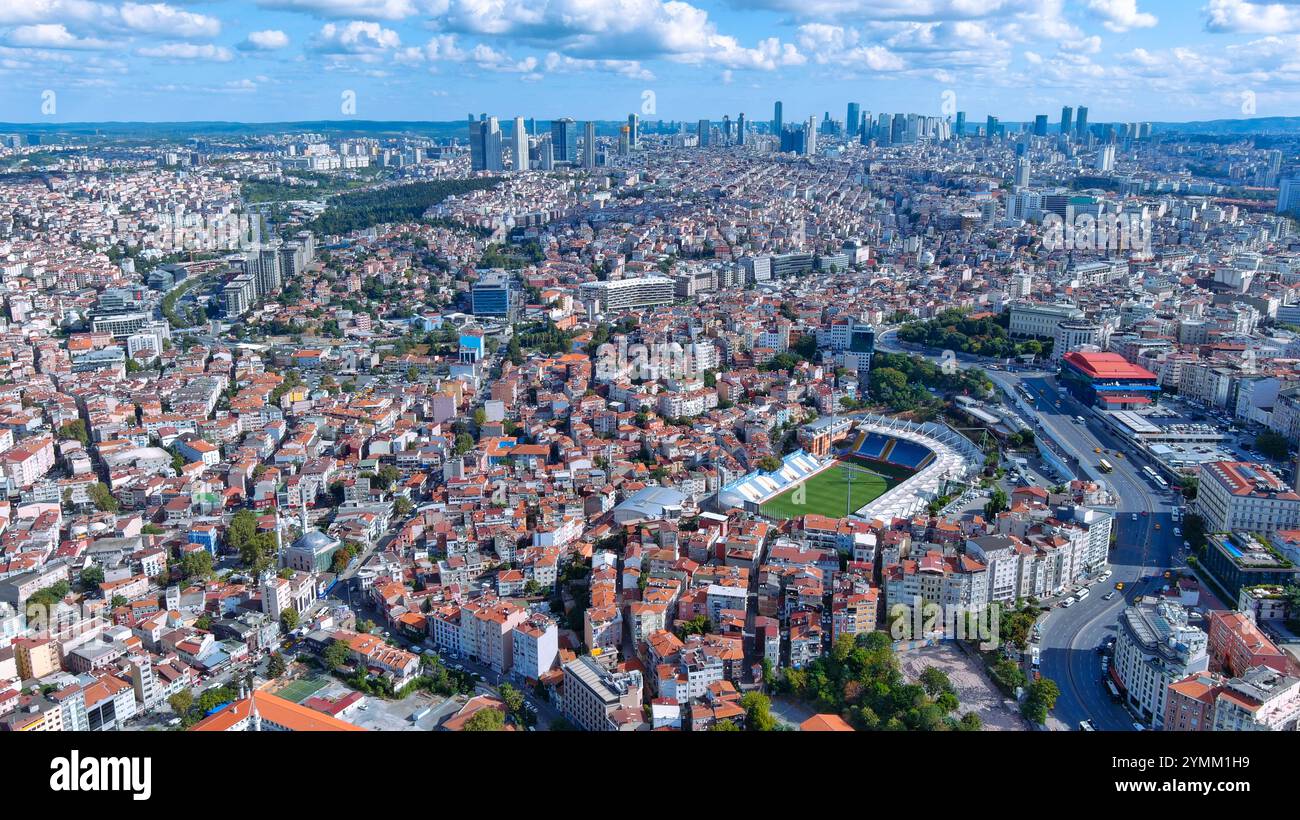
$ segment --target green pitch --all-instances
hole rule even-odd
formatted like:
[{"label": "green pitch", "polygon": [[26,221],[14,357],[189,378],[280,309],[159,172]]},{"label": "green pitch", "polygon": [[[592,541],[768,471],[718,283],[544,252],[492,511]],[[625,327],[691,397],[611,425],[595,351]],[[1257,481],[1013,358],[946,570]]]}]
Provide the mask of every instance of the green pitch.
[{"label": "green pitch", "polygon": [[325,678],[314,677],[310,678],[295,680],[277,692],[278,696],[296,703],[301,703],[328,685],[329,681]]},{"label": "green pitch", "polygon": [[[846,458],[797,486],[784,492],[762,505],[762,513],[768,517],[786,519],[808,514],[817,514],[840,519],[879,497],[909,477],[914,472],[894,465],[883,464],[859,458]],[[851,499],[848,475],[852,474]],[[853,465],[860,469],[853,469],[845,464]],[[798,496],[802,490],[801,504]],[[872,470],[871,474],[862,471]]]}]

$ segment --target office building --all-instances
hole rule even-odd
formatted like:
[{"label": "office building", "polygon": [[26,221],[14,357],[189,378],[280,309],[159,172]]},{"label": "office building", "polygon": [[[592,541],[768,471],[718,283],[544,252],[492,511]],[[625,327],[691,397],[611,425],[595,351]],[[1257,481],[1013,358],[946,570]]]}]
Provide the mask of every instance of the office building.
[{"label": "office building", "polygon": [[1088,132],[1088,126],[1087,121],[1088,111],[1087,107],[1081,106],[1077,108],[1076,133],[1079,139],[1086,139]]},{"label": "office building", "polygon": [[1061,111],[1060,130],[1061,134],[1067,136],[1071,134],[1073,126],[1073,108],[1069,106],[1063,106]]},{"label": "office building", "polygon": [[1034,136],[1046,136],[1048,125],[1048,115],[1044,114],[1040,114],[1035,117],[1033,132]]},{"label": "office building", "polygon": [[[1212,533],[1229,533],[1239,531],[1254,533],[1268,533],[1300,527],[1300,495],[1263,465],[1246,462],[1217,461],[1202,465],[1194,507],[1204,521],[1206,531]],[[1232,545],[1231,549],[1225,546],[1232,558],[1242,557],[1245,553],[1240,545]],[[1212,543],[1205,556],[1208,564],[1216,550]],[[1224,572],[1215,572],[1216,576],[1222,576]]]},{"label": "office building", "polygon": [[640,146],[639,118],[634,112],[628,115],[627,121],[629,145],[632,150],[637,150]]},{"label": "office building", "polygon": [[1283,178],[1279,184],[1279,194],[1276,212],[1280,214],[1296,212],[1300,207],[1300,178]]},{"label": "office building", "polygon": [[647,277],[583,283],[580,287],[580,298],[584,303],[595,306],[598,311],[607,312],[670,304],[674,301],[674,279],[660,276],[647,276]]},{"label": "office building", "polygon": [[587,169],[595,169],[597,160],[596,149],[596,125],[594,121],[586,121],[584,128],[583,157],[582,166]]},{"label": "office building", "polygon": [[480,120],[470,122],[469,129],[470,133],[471,167],[473,171],[499,171],[503,169],[502,148],[502,137],[497,118],[484,115]]},{"label": "office building", "polygon": [[850,139],[858,136],[861,128],[860,105],[854,101],[847,104],[847,110],[845,124],[845,136]]},{"label": "office building", "polygon": [[1157,729],[1162,727],[1165,719],[1167,693],[1172,684],[1208,669],[1207,637],[1204,631],[1189,624],[1187,610],[1176,602],[1144,598],[1134,605],[1126,608],[1120,619],[1111,674],[1128,705],[1136,711],[1144,722]]},{"label": "office building", "polygon": [[774,105],[774,116],[772,122],[772,130],[774,134],[780,135],[784,129],[783,116],[783,105],[781,101],[777,101]]},{"label": "office building", "polygon": [[574,164],[577,160],[577,141],[576,122],[569,118],[561,118],[551,122],[551,139],[553,158],[553,162]]},{"label": "office building", "polygon": [[710,144],[711,128],[710,120],[702,119],[698,121],[697,130],[698,147],[706,147]]},{"label": "office building", "polygon": [[519,172],[529,170],[530,165],[529,158],[529,147],[528,134],[523,117],[518,116],[514,118],[514,130],[512,136],[512,150],[513,170]]},{"label": "office building", "polygon": [[637,729],[643,724],[642,717],[641,693],[643,682],[640,672],[635,670],[620,673],[608,671],[589,655],[582,655],[563,666],[564,675],[562,712],[567,719],[583,731],[616,731]]},{"label": "office building", "polygon": [[514,295],[509,275],[502,271],[488,271],[471,288],[471,312],[476,316],[511,317],[513,310]]}]

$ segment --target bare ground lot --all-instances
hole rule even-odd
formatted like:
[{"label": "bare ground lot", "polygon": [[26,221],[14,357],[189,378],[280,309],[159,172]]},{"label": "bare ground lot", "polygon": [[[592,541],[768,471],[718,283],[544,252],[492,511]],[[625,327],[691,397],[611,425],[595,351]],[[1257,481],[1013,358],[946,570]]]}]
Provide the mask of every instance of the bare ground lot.
[{"label": "bare ground lot", "polygon": [[941,645],[897,654],[903,673],[909,682],[917,682],[921,673],[928,667],[934,666],[947,674],[961,703],[957,717],[975,711],[983,722],[984,729],[990,731],[1024,731],[1030,728],[1020,716],[1015,702],[1003,696],[996,686],[986,675],[978,659],[969,657],[957,646],[946,643]]}]

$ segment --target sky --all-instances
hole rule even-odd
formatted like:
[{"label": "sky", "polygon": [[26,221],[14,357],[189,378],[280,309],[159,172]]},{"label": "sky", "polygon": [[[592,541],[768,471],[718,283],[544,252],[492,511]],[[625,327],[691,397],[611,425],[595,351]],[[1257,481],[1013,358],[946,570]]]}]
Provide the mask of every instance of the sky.
[{"label": "sky", "polygon": [[472,114],[614,120],[634,112],[649,120],[719,119],[742,112],[752,121],[771,119],[773,101],[783,100],[786,122],[828,112],[841,119],[850,100],[865,110],[944,115],[963,109],[972,123],[992,114],[1018,122],[1046,112],[1055,122],[1063,105],[1088,105],[1090,121],[1178,121],[1300,115],[1300,0],[1260,3],[1241,0],[559,0],[9,0],[0,0],[0,122],[128,121],[457,120]]}]

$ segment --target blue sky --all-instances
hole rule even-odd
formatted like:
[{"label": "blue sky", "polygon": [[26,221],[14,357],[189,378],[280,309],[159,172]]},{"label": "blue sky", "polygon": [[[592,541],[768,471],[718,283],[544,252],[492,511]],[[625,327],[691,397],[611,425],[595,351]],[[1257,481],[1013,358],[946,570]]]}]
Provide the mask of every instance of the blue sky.
[{"label": "blue sky", "polygon": [[[601,0],[8,0],[0,0],[0,120],[10,121],[391,119],[451,121],[479,111],[502,116],[616,119],[636,110],[650,119],[770,118],[773,100],[783,99],[787,121],[828,110],[842,119],[847,101],[859,101],[865,110],[942,114],[946,91],[973,122],[991,112],[1012,121],[1048,112],[1055,120],[1062,104],[1089,105],[1091,121],[1180,120],[1300,115],[1300,0],[1258,4],[1243,0]],[[345,91],[355,95],[355,115],[340,110]],[[53,91],[53,112],[41,109],[45,91]]]}]

